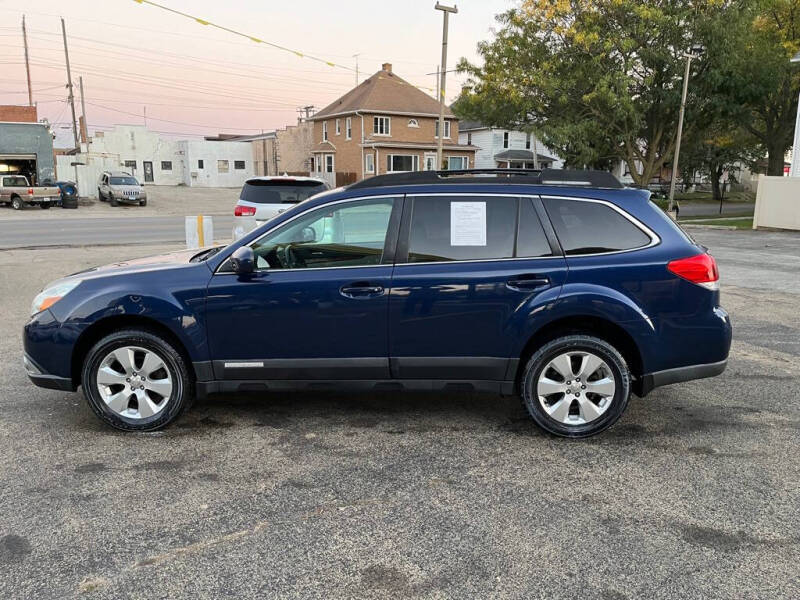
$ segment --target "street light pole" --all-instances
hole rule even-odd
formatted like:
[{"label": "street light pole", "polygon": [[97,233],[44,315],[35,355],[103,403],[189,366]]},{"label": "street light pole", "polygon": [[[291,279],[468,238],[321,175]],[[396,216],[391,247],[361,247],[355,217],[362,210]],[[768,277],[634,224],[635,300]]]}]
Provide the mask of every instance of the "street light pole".
[{"label": "street light pole", "polygon": [[691,52],[683,54],[686,59],[686,64],[683,82],[683,86],[681,104],[679,114],[679,119],[675,150],[673,160],[672,177],[671,177],[668,208],[668,214],[674,215],[674,196],[678,170],[678,165],[683,125],[688,86],[688,82],[690,71],[690,66],[692,58],[696,58],[699,56]]},{"label": "street light pole", "polygon": [[457,6],[449,7],[441,4],[437,2],[434,9],[443,11],[443,25],[442,54],[440,66],[441,71],[440,76],[439,93],[440,111],[438,123],[437,168],[441,170],[443,167],[443,149],[444,125],[445,90],[447,55],[449,13],[458,13]]}]

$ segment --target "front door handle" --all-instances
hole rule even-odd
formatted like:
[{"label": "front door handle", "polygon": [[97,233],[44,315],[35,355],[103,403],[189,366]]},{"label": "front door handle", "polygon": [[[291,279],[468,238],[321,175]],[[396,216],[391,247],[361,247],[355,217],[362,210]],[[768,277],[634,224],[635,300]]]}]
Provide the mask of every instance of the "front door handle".
[{"label": "front door handle", "polygon": [[532,274],[526,274],[513,277],[507,281],[507,287],[514,290],[523,291],[529,291],[551,286],[549,277]]},{"label": "front door handle", "polygon": [[381,286],[372,284],[368,282],[356,282],[340,287],[340,294],[345,297],[355,299],[359,299],[375,297],[383,295],[385,289]]}]

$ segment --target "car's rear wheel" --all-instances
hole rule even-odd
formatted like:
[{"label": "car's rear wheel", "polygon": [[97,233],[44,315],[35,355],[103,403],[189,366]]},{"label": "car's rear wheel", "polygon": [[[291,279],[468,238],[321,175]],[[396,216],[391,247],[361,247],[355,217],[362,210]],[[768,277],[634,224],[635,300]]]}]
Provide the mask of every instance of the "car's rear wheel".
[{"label": "car's rear wheel", "polygon": [[539,426],[554,435],[578,438],[594,435],[606,429],[618,420],[626,408],[630,393],[630,372],[622,355],[610,344],[598,338],[582,335],[571,335],[558,338],[546,344],[529,359],[521,383],[523,402],[530,415]]},{"label": "car's rear wheel", "polygon": [[11,201],[11,205],[14,210],[19,210],[23,209],[24,205],[24,204],[20,197],[16,196],[14,197],[13,197]]},{"label": "car's rear wheel", "polygon": [[152,431],[165,426],[175,419],[192,402],[194,394],[190,370],[178,349],[168,340],[152,332],[140,330],[125,330],[103,337],[89,352],[83,365],[82,380],[84,394],[94,412],[105,422],[118,429],[130,431]]},{"label": "car's rear wheel", "polygon": [[44,209],[49,209],[51,205],[50,204],[49,202],[45,203],[41,203],[41,208]]},{"label": "car's rear wheel", "polygon": [[102,202],[103,202],[107,199],[103,196],[101,189],[99,188],[98,188],[98,200]]}]

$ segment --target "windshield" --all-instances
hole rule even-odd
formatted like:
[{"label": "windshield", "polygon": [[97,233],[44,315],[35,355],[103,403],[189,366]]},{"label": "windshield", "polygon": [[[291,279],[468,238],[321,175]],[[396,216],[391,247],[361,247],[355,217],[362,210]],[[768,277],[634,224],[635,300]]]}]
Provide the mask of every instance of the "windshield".
[{"label": "windshield", "polygon": [[26,178],[22,176],[10,176],[3,178],[3,185],[10,187],[26,187],[29,185]]},{"label": "windshield", "polygon": [[135,186],[139,185],[137,181],[134,177],[110,177],[110,185],[128,185]]},{"label": "windshield", "polygon": [[263,204],[295,204],[328,189],[325,183],[317,181],[250,180],[245,183],[239,199],[249,202]]}]

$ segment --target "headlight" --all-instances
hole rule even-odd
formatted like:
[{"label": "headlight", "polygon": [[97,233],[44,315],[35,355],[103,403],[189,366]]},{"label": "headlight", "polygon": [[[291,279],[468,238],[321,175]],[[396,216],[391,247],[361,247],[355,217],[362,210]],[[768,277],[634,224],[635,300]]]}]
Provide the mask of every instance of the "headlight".
[{"label": "headlight", "polygon": [[48,308],[49,308],[65,296],[81,282],[80,278],[56,283],[47,287],[34,298],[31,307],[31,316]]}]

